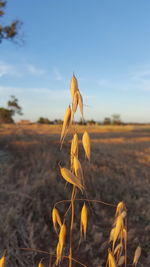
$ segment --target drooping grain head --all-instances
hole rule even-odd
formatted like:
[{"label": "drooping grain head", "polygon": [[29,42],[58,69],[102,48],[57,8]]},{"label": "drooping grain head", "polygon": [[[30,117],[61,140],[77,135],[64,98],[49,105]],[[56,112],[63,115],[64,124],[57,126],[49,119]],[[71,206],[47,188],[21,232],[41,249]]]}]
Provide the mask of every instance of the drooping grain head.
[{"label": "drooping grain head", "polygon": [[122,266],[125,262],[125,256],[123,254],[119,259],[117,263],[117,266]]},{"label": "drooping grain head", "polygon": [[44,267],[44,264],[40,261],[38,265],[38,267]]},{"label": "drooping grain head", "polygon": [[142,247],[138,246],[135,251],[134,257],[133,260],[133,265],[136,266],[138,262],[141,255],[141,248]]},{"label": "drooping grain head", "polygon": [[82,138],[82,142],[85,153],[85,155],[88,159],[90,161],[91,150],[90,147],[90,138],[88,133],[86,132],[88,131],[85,131]]},{"label": "drooping grain head", "polygon": [[110,267],[117,267],[114,256],[110,249],[109,248],[108,255],[108,262],[107,266]]},{"label": "drooping grain head", "polygon": [[123,218],[124,219],[121,213],[116,219],[115,224],[113,236],[113,241],[112,239],[113,243],[113,249],[115,245],[115,244],[117,240],[117,239],[122,237],[122,233],[124,226],[124,222]]},{"label": "drooping grain head", "polygon": [[60,228],[62,224],[61,221],[60,216],[58,210],[55,208],[53,208],[52,213],[52,219],[54,228],[57,233],[57,224],[59,224]]},{"label": "drooping grain head", "polygon": [[4,257],[3,255],[0,259],[0,267],[5,267],[6,259],[5,255]]},{"label": "drooping grain head", "polygon": [[82,239],[82,235],[84,234],[84,239],[86,239],[87,224],[88,220],[88,216],[87,207],[85,203],[84,204],[81,211],[80,226],[80,239]]},{"label": "drooping grain head", "polygon": [[83,99],[81,94],[79,90],[77,91],[78,97],[78,102],[81,114],[83,120]]},{"label": "drooping grain head", "polygon": [[68,182],[73,185],[77,187],[83,192],[84,187],[83,186],[81,183],[81,182],[71,171],[66,168],[64,168],[60,167],[60,171],[63,178]]},{"label": "drooping grain head", "polygon": [[122,211],[125,210],[125,205],[123,201],[122,201],[118,203],[116,210],[116,214],[115,215],[116,217],[121,214]]},{"label": "drooping grain head", "polygon": [[73,169],[75,174],[83,185],[84,185],[83,174],[83,172],[82,167],[80,162],[76,156],[74,156],[73,165]]},{"label": "drooping grain head", "polygon": [[59,243],[61,248],[63,248],[65,242],[66,236],[66,225],[63,223],[60,229],[59,238]]},{"label": "drooping grain head", "polygon": [[59,242],[57,243],[56,252],[56,263],[54,264],[58,265],[59,264],[61,260],[62,250]]},{"label": "drooping grain head", "polygon": [[74,118],[74,115],[77,109],[79,101],[78,90],[74,93],[74,94],[72,102],[72,111],[71,122]]},{"label": "drooping grain head", "polygon": [[71,164],[71,170],[73,170],[73,160],[75,155],[78,159],[78,135],[75,133],[72,139],[71,144],[70,158]]},{"label": "drooping grain head", "polygon": [[78,83],[77,79],[74,74],[73,74],[70,85],[70,89],[72,98],[72,101],[75,93],[78,89]]},{"label": "drooping grain head", "polygon": [[71,110],[70,105],[69,105],[65,113],[63,124],[62,128],[60,141],[61,143],[62,144],[66,135],[71,122]]}]

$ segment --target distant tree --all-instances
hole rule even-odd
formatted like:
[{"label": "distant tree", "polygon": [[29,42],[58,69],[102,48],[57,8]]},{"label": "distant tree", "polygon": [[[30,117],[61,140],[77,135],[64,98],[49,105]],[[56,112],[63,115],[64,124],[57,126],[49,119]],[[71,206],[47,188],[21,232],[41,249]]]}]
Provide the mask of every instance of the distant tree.
[{"label": "distant tree", "polygon": [[81,118],[77,123],[77,124],[82,125],[86,125],[87,123],[87,121],[86,121]]},{"label": "distant tree", "polygon": [[37,123],[42,124],[54,124],[54,122],[49,120],[48,118],[40,117],[37,122]]},{"label": "distant tree", "polygon": [[1,107],[0,110],[0,123],[14,123],[14,120],[12,118],[12,111],[8,109],[4,108]]},{"label": "distant tree", "polygon": [[9,111],[10,109],[12,113],[12,116],[16,115],[14,114],[23,115],[22,111],[22,107],[20,105],[19,107],[18,100],[15,96],[12,95],[10,99],[7,103]]},{"label": "distant tree", "polygon": [[0,122],[3,123],[12,123],[14,122],[13,117],[16,114],[22,115],[23,113],[22,114],[22,109],[19,105],[18,103],[18,99],[14,96],[11,96],[11,98],[7,103],[8,108],[0,107]]},{"label": "distant tree", "polygon": [[113,114],[112,117],[112,124],[114,125],[118,125],[122,124],[120,115],[118,114]]},{"label": "distant tree", "polygon": [[[5,39],[12,40],[17,36],[22,23],[21,22],[17,20],[13,20],[10,24],[11,25],[2,25],[0,22],[0,43]],[[5,12],[4,10],[7,2],[4,0],[0,0],[0,19],[3,15],[4,17]]]},{"label": "distant tree", "polygon": [[63,120],[59,119],[55,119],[54,122],[54,124],[63,124]]},{"label": "distant tree", "polygon": [[111,118],[107,117],[103,119],[105,120],[104,121],[103,124],[106,125],[111,125]]},{"label": "distant tree", "polygon": [[91,119],[92,120],[88,120],[87,123],[87,124],[91,125],[95,125],[96,124],[95,120]]}]

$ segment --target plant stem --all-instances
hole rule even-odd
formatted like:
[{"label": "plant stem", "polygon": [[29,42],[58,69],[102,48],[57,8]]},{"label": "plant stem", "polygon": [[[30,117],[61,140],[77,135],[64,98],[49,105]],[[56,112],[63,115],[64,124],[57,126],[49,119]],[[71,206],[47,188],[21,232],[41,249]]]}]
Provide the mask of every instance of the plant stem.
[{"label": "plant stem", "polygon": [[74,220],[74,201],[76,193],[76,189],[74,185],[73,187],[71,199],[71,218],[70,233],[70,243],[69,258],[69,267],[72,267],[72,235]]}]

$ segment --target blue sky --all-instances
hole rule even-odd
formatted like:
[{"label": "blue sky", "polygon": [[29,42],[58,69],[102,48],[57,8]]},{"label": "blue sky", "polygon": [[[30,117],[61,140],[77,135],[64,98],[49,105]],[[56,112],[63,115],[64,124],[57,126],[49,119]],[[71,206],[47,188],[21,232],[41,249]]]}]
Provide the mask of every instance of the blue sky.
[{"label": "blue sky", "polygon": [[[85,104],[84,108],[85,118],[89,119],[102,120],[107,116],[114,114],[120,114],[123,121],[128,122],[150,122],[150,5],[150,0],[79,0],[44,0],[43,2],[38,0],[15,0],[8,2],[6,9],[6,14],[1,20],[5,25],[14,19],[20,19],[23,23],[20,35],[25,41],[25,45],[19,46],[6,40],[0,44],[0,106],[5,106],[10,95],[14,95],[18,98],[24,114],[22,118],[35,121],[41,116],[51,119],[58,118],[62,118],[67,107],[71,102],[70,89],[70,80],[74,70]],[[81,118],[78,112],[76,119]],[[16,116],[16,121],[20,118]]]}]

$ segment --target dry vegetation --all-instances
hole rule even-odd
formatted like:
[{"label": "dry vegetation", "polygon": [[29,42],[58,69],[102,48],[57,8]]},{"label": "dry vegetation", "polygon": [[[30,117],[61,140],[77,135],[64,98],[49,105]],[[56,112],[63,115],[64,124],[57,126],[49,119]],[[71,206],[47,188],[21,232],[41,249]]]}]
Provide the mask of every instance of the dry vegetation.
[{"label": "dry vegetation", "polygon": [[[7,250],[7,266],[13,267],[36,266],[43,256],[45,267],[49,260],[49,255],[44,254],[31,251],[20,250],[19,248],[30,248],[43,250],[54,253],[57,242],[52,223],[51,212],[54,205],[57,201],[64,199],[68,199],[68,192],[71,192],[70,184],[64,187],[64,182],[60,175],[58,164],[61,160],[62,165],[70,167],[69,165],[70,142],[72,135],[68,135],[62,150],[60,151],[59,139],[61,126],[51,126],[31,125],[27,126],[7,125],[0,125],[0,202],[1,206],[0,227],[0,249],[1,255],[6,248]],[[116,205],[119,201],[123,200],[126,204],[128,216],[128,244],[127,248],[128,260],[128,267],[132,262],[135,249],[139,244],[142,248],[142,254],[138,266],[143,267],[147,266],[150,262],[150,256],[148,252],[150,248],[150,201],[149,197],[150,187],[150,127],[135,127],[131,126],[109,127],[96,126],[92,127],[87,127],[91,138],[92,148],[91,163],[85,163],[85,159],[83,148],[79,145],[79,153],[83,168],[88,198],[100,200]],[[93,203],[88,206],[89,212],[89,216],[87,232],[87,240],[82,242],[78,250],[78,244],[80,232],[80,225],[78,211],[82,206],[83,203],[74,203],[76,208],[74,230],[74,257],[88,266],[105,266],[107,256],[108,240],[111,227],[115,211],[113,207]],[[64,204],[58,206],[59,211],[61,216],[68,205]],[[83,127],[77,125],[78,133],[83,132]],[[68,249],[67,241],[65,250]],[[66,266],[65,260],[62,266]],[[73,266],[79,266],[76,262]],[[81,136],[79,133],[79,139],[81,140]]]}]

